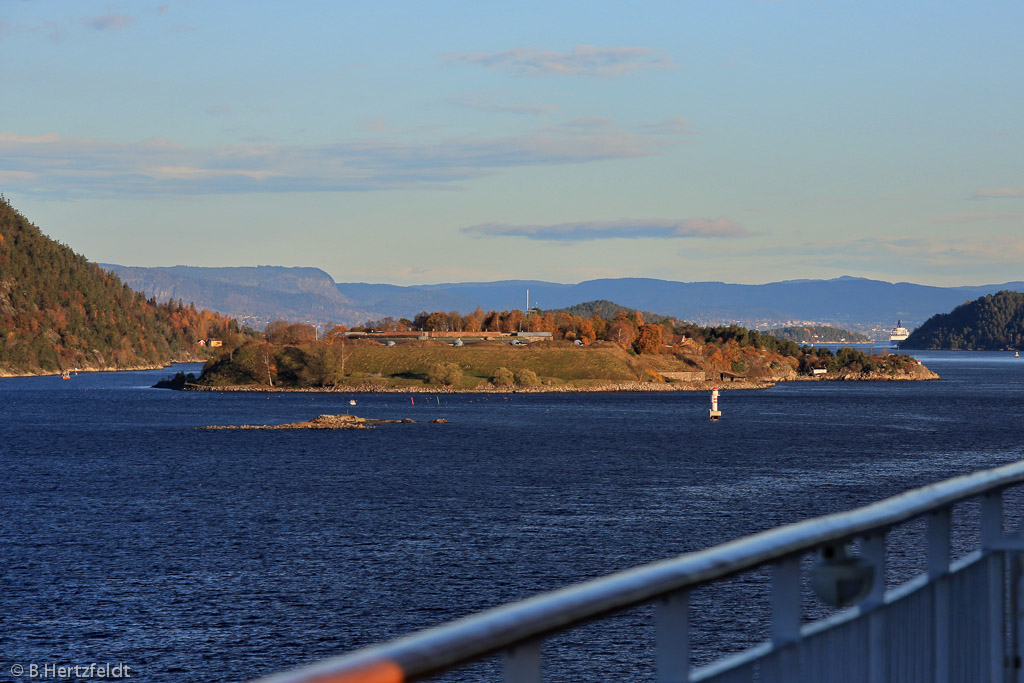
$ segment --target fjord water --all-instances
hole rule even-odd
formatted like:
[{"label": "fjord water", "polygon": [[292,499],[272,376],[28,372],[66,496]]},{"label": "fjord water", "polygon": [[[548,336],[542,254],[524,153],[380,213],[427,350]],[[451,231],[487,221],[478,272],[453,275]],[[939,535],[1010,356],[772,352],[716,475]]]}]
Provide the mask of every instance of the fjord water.
[{"label": "fjord water", "polygon": [[[701,548],[785,523],[850,508],[948,477],[1024,458],[1024,361],[1006,353],[915,353],[944,379],[936,382],[843,383],[797,382],[762,391],[723,392],[721,423],[707,420],[707,393],[445,395],[361,394],[352,408],[347,394],[212,394],[148,389],[169,371],[0,379],[0,549],[0,679],[15,665],[125,663],[141,681],[240,681],[338,653],[571,583]],[[649,614],[641,610],[559,637],[545,651],[555,665],[550,680],[650,679]],[[740,584],[722,595],[698,598],[697,661],[739,646],[765,610],[737,597]],[[395,424],[364,431],[203,431],[201,425],[283,423],[344,411],[375,418],[414,418],[416,424]],[[453,678],[490,679],[494,668],[484,663]]]}]

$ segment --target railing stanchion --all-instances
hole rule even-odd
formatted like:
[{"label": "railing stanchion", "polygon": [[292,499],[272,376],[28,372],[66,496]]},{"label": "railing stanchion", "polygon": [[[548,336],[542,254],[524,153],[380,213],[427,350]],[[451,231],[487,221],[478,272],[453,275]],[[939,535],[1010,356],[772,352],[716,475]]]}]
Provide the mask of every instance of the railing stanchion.
[{"label": "railing stanchion", "polygon": [[886,631],[886,621],[883,607],[886,584],[886,531],[880,531],[864,537],[861,549],[862,557],[874,567],[874,580],[871,591],[862,603],[862,609],[868,613],[868,681],[887,681],[887,669],[888,665]]},{"label": "railing stanchion", "polygon": [[986,555],[986,596],[987,600],[986,631],[985,635],[987,650],[984,654],[986,679],[993,681],[1004,679],[1005,643],[1004,632],[1005,578],[1006,554],[992,548],[1003,537],[1003,500],[1002,491],[996,491],[983,495],[981,503],[981,529],[980,539],[982,552]]},{"label": "railing stanchion", "polygon": [[1024,683],[1024,670],[1021,666],[1021,652],[1024,652],[1024,553],[1016,550],[1007,553],[1007,559],[1010,563],[1010,590],[1013,595],[1010,605],[1013,611],[1010,618],[1013,634],[1010,639],[1013,644],[1013,650],[1007,660],[1007,667],[1011,673],[1010,680],[1019,683]]},{"label": "railing stanchion", "polygon": [[689,625],[689,594],[684,590],[658,600],[655,604],[656,658],[656,679],[658,683],[687,683],[689,678],[690,660]]},{"label": "railing stanchion", "polygon": [[937,683],[950,683],[950,624],[949,620],[950,602],[950,586],[947,576],[949,572],[951,553],[951,525],[952,509],[948,507],[931,512],[927,518],[927,574],[931,584],[933,629],[932,648],[934,675],[931,679]]},{"label": "railing stanchion", "polygon": [[541,683],[542,678],[541,667],[541,643],[538,639],[515,646],[503,652],[503,683]]},{"label": "railing stanchion", "polygon": [[768,683],[781,683],[800,680],[800,653],[797,645],[800,637],[801,615],[800,556],[789,556],[772,565],[772,586],[771,590],[772,620],[771,636],[773,645],[780,649],[777,656],[762,670],[762,679]]}]

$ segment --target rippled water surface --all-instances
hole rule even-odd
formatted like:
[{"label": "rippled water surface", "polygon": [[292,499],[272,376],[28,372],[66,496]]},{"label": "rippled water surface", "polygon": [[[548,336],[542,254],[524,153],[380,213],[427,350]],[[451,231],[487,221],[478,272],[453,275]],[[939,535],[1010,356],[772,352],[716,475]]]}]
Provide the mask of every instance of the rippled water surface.
[{"label": "rippled water surface", "polygon": [[[55,377],[0,379],[0,544],[3,556],[0,583],[0,679],[15,664],[125,662],[139,681],[241,681],[592,577],[693,550],[784,523],[849,508],[947,477],[1022,459],[1024,361],[1009,354],[918,353],[944,380],[912,383],[791,383],[768,390],[722,393],[722,422],[707,421],[708,394],[454,395],[362,395],[351,408],[348,395],[180,393],[146,388],[169,371],[78,375],[68,382]],[[583,680],[636,679],[650,676],[648,613],[639,610],[558,638],[549,648],[553,680]],[[755,576],[735,581],[720,595],[697,596],[698,662],[758,634],[762,607],[734,599],[735,592],[762,593]],[[202,425],[289,422],[342,411],[375,418],[413,418],[419,422],[362,431],[202,431]],[[485,663],[460,674],[469,681],[489,677],[493,670]],[[450,424],[426,423],[441,416]]]}]

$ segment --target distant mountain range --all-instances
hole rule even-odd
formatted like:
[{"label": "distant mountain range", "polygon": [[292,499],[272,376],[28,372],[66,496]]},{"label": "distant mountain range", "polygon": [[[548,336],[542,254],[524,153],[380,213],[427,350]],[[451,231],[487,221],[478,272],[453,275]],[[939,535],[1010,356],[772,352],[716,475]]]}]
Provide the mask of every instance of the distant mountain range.
[{"label": "distant mountain range", "polygon": [[203,267],[181,266],[152,268],[99,264],[116,275],[132,288],[160,301],[175,299],[230,315],[259,330],[271,321],[279,319],[319,323],[335,322],[352,325],[375,315],[340,292],[330,275],[316,268],[266,266],[248,267]]},{"label": "distant mountain range", "polygon": [[862,332],[893,326],[899,318],[911,329],[934,314],[948,311],[969,300],[1004,290],[1024,291],[1024,282],[958,287],[939,287],[844,277],[828,280],[794,280],[755,285],[730,284],[718,282],[681,282],[644,278],[600,279],[571,284],[526,280],[400,286],[387,284],[335,283],[327,273],[319,269],[266,266],[243,268],[208,268],[181,266],[166,268],[134,268],[104,265],[134,288],[160,300],[172,297],[235,316],[258,326],[277,318],[325,323],[357,324],[382,317],[411,318],[421,311],[507,310],[526,307],[529,289],[529,305],[547,309],[565,308],[583,302],[605,299],[638,310],[651,311],[702,324],[737,324],[762,329],[797,322],[817,322]]}]

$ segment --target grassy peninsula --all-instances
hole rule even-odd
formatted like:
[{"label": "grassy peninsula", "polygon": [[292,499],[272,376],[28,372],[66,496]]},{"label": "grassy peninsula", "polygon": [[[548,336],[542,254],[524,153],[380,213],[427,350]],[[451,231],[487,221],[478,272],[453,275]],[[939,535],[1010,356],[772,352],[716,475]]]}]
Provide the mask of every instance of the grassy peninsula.
[{"label": "grassy peninsula", "polygon": [[[200,378],[186,388],[270,390],[422,391],[491,391],[536,390],[556,391],[704,389],[713,385],[740,388],[765,387],[777,382],[804,379],[887,380],[934,379],[935,375],[906,355],[870,356],[849,347],[836,352],[808,347],[737,326],[700,328],[667,320],[658,325],[645,323],[639,313],[619,313],[611,320],[561,314],[546,337],[519,337],[499,330],[510,312],[482,314],[497,330],[434,331],[435,337],[420,339],[432,332],[414,333],[414,338],[401,338],[401,331],[380,331],[353,338],[350,331],[337,329],[319,339],[300,325],[270,326],[266,340],[249,343],[207,364]],[[540,311],[519,321],[528,327],[544,324]],[[446,314],[430,314],[438,323]]]}]

